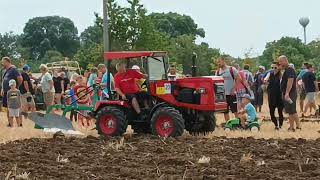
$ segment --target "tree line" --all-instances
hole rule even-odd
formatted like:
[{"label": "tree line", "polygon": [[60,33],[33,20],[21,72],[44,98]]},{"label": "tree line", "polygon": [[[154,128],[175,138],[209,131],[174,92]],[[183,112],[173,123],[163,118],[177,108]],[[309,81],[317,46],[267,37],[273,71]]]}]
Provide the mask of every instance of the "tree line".
[{"label": "tree line", "polygon": [[[124,7],[119,5],[115,0],[109,0],[108,4],[110,44],[112,51],[162,50],[169,53],[170,61],[178,66],[179,70],[186,74],[191,72],[192,58],[193,52],[198,55],[197,62],[198,72],[202,75],[210,75],[215,67],[214,60],[223,54],[219,49],[210,47],[206,42],[196,44],[196,38],[204,38],[206,35],[205,30],[197,25],[195,21],[189,16],[171,12],[169,13],[148,13],[147,9],[141,4],[140,0],[127,0],[128,6]],[[95,13],[95,20],[94,25],[88,27],[78,36],[78,29],[70,19],[64,17],[56,16],[36,17],[29,20],[24,27],[22,34],[13,34],[12,32],[0,34],[0,56],[11,56],[17,65],[27,63],[36,71],[39,64],[63,60],[66,57],[70,59],[78,61],[83,69],[93,67],[103,62],[103,20],[99,14]],[[320,40],[315,40],[305,46],[299,38],[291,37],[282,37],[284,38],[267,43],[262,55],[257,57],[251,57],[250,52],[245,53],[244,58],[239,58],[226,55],[230,63],[245,64],[250,64],[254,70],[259,65],[269,66],[279,55],[284,54],[299,68],[303,62],[308,62],[314,65],[318,70],[320,66]]]}]

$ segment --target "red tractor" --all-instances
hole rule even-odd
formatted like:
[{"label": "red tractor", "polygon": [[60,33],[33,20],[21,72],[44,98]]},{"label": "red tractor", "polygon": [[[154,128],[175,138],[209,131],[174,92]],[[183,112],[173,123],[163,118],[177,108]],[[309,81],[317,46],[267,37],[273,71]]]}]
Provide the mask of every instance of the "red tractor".
[{"label": "red tractor", "polygon": [[[107,136],[119,136],[126,132],[127,126],[131,125],[135,132],[142,133],[151,133],[158,136],[167,137],[171,136],[174,137],[181,136],[185,129],[192,134],[204,134],[214,131],[216,125],[215,112],[221,111],[225,111],[227,107],[224,90],[224,82],[223,78],[214,76],[198,77],[194,77],[179,79],[175,81],[169,81],[167,75],[167,71],[169,64],[166,52],[106,52],[103,57],[107,60],[108,69],[111,70],[111,61],[116,60],[127,61],[128,68],[136,64],[140,65],[144,71],[148,76],[147,83],[148,94],[150,97],[150,105],[151,109],[143,112],[146,113],[145,119],[138,119],[137,115],[129,103],[120,99],[115,96],[106,101],[98,101],[95,105],[95,109],[92,114],[97,118],[96,125],[99,134]],[[108,84],[106,88],[111,88]]]}]

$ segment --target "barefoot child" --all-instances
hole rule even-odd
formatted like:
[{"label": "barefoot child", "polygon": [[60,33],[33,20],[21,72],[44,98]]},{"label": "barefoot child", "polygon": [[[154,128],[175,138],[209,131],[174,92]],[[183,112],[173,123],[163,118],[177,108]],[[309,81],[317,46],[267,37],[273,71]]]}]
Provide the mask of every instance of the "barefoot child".
[{"label": "barefoot child", "polygon": [[19,90],[16,87],[16,81],[12,79],[12,80],[9,81],[9,85],[11,89],[7,92],[8,109],[9,113],[9,127],[13,127],[13,120],[15,117],[18,127],[22,127],[22,118],[20,114],[21,102],[20,97],[21,99],[21,94]]},{"label": "barefoot child", "polygon": [[257,116],[256,110],[254,106],[251,103],[251,96],[247,94],[246,94],[242,96],[243,100],[243,105],[244,109],[243,109],[239,112],[239,116],[241,123],[242,127],[245,127],[246,122],[252,122],[256,120]]}]

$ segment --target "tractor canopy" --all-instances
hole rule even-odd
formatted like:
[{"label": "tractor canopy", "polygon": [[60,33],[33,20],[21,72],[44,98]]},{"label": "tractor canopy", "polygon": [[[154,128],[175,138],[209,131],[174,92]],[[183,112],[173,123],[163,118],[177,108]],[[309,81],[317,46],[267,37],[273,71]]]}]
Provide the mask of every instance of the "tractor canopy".
[{"label": "tractor canopy", "polygon": [[127,51],[123,52],[105,52],[104,55],[104,59],[108,61],[118,59],[122,59],[124,60],[133,58],[148,57],[160,57],[167,56],[167,52],[163,51]]}]

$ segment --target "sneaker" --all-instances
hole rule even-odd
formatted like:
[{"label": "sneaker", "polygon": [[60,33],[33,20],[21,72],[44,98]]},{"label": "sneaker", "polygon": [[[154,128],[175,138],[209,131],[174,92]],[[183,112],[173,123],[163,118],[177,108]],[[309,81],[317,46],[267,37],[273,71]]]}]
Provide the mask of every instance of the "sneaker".
[{"label": "sneaker", "polygon": [[275,127],[275,130],[278,131],[279,131],[280,128],[279,127]]},{"label": "sneaker", "polygon": [[300,130],[301,132],[302,128],[300,127],[296,127],[296,130]]},{"label": "sneaker", "polygon": [[23,127],[23,125],[21,124],[17,127]]},{"label": "sneaker", "polygon": [[11,128],[12,126],[9,124],[6,126]]}]

